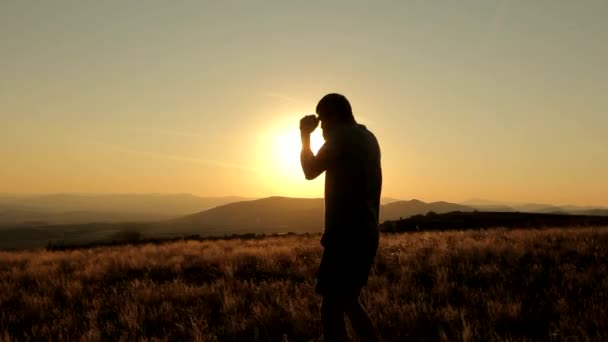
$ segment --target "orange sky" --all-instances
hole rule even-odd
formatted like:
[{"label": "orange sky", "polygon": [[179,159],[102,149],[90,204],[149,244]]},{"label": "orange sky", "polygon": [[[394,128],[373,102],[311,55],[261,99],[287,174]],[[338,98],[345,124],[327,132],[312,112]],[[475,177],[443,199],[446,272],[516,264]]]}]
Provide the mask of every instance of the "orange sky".
[{"label": "orange sky", "polygon": [[7,1],[0,4],[0,144],[0,192],[184,192],[207,196],[232,195],[252,196],[322,196],[323,179],[306,182],[299,168],[298,119],[314,110],[317,101],[327,92],[341,92],[351,100],[356,118],[378,136],[383,153],[384,195],[405,199],[462,201],[473,197],[508,201],[608,205],[608,115],[608,44],[607,1],[574,2],[568,1],[512,2],[508,1],[402,2],[345,2],[295,4],[277,1],[220,3],[148,1],[144,3],[116,1],[88,2],[58,0],[38,3]]}]

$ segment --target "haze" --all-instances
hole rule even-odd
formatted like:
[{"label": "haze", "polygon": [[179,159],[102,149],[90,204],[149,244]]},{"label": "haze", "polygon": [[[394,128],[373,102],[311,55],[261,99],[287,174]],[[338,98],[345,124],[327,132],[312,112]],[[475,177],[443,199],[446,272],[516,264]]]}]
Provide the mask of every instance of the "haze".
[{"label": "haze", "polygon": [[299,167],[298,119],[314,110],[317,101],[327,92],[341,92],[351,100],[356,118],[377,134],[383,151],[384,196],[407,199],[459,201],[474,197],[508,201],[608,205],[608,99],[608,1],[377,1],[309,2],[113,1],[60,1],[34,2],[9,0],[0,2],[0,193],[49,192],[188,193],[206,196],[235,195],[253,197],[276,195],[299,197],[322,197],[323,178],[307,183]]}]

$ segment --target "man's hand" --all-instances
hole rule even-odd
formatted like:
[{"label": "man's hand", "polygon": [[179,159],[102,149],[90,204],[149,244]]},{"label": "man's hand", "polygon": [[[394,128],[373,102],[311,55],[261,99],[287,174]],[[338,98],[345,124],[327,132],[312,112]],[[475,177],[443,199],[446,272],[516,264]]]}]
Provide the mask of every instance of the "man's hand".
[{"label": "man's hand", "polygon": [[302,134],[306,134],[307,135],[311,134],[317,127],[319,123],[319,121],[316,115],[308,115],[303,117],[300,121],[300,130]]}]

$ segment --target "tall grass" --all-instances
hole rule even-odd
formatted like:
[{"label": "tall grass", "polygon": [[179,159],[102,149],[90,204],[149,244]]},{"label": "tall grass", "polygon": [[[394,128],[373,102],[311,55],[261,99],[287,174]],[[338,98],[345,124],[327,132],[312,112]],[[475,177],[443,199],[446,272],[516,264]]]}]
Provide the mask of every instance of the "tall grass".
[{"label": "tall grass", "polygon": [[[158,245],[109,247],[60,252],[37,251],[0,253],[0,340],[99,340],[300,341],[320,341],[319,298],[314,292],[315,274],[321,253],[317,237],[290,236],[244,241],[189,241]],[[362,299],[384,341],[418,340],[433,341],[552,340],[608,340],[608,231],[596,227],[540,230],[503,230],[419,233],[383,236],[377,259]]]}]

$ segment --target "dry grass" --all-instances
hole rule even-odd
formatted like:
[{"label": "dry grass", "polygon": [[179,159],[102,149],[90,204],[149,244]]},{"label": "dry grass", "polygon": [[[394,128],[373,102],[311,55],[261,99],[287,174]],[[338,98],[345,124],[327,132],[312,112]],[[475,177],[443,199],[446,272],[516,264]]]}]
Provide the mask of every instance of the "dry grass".
[{"label": "dry grass", "polygon": [[[246,241],[180,242],[163,245],[122,246],[63,252],[0,252],[0,340],[198,340],[202,341],[245,340],[311,341],[320,339],[319,297],[314,294],[314,277],[321,253],[317,237],[290,236]],[[383,340],[468,341],[512,340],[608,340],[608,230],[584,228],[572,229],[423,233],[383,236],[376,264],[362,300],[370,313]]]}]

